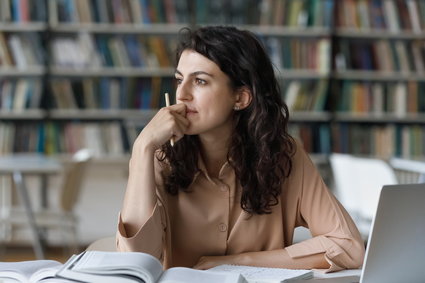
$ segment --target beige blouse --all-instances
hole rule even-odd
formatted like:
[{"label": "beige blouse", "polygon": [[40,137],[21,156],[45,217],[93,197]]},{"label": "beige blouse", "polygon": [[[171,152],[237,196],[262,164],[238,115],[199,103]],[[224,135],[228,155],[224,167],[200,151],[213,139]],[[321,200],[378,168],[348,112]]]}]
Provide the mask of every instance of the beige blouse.
[{"label": "beige blouse", "polygon": [[[240,208],[241,187],[231,166],[227,163],[223,165],[218,178],[210,178],[201,159],[199,163],[199,171],[195,176],[189,193],[180,192],[177,196],[173,196],[165,192],[163,184],[164,165],[157,161],[155,167],[158,201],[152,214],[148,220],[133,237],[128,238],[120,216],[118,223],[117,240],[117,249],[121,251],[139,251],[151,254],[162,260],[165,268],[176,266],[194,266],[201,256],[226,255],[250,252],[286,249],[289,255],[294,258],[323,253],[331,266],[328,271],[334,271],[346,268],[357,268],[362,265],[364,254],[364,246],[357,228],[346,211],[327,188],[314,165],[298,143],[296,153],[293,158],[293,167],[290,177],[283,185],[280,203],[272,207],[272,214],[250,216]],[[300,243],[293,244],[294,229],[300,225],[309,228],[313,237]]]}]

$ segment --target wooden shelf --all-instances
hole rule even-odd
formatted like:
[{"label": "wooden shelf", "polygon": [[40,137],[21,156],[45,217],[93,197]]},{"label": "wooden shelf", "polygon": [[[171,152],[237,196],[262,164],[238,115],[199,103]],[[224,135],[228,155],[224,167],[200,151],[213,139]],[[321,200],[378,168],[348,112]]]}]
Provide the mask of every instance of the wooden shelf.
[{"label": "wooden shelf", "polygon": [[340,122],[373,123],[419,123],[423,124],[425,120],[425,113],[410,113],[399,115],[392,113],[385,113],[381,114],[367,113],[337,112],[335,115],[335,121]]},{"label": "wooden shelf", "polygon": [[46,30],[48,25],[44,22],[29,22],[25,23],[13,22],[8,23],[2,22],[0,22],[0,31],[7,32],[42,32]]},{"label": "wooden shelf", "polygon": [[330,72],[325,72],[317,70],[311,69],[279,69],[275,71],[277,78],[286,79],[325,79],[329,78],[330,74]]},{"label": "wooden shelf", "polygon": [[249,30],[257,34],[261,34],[263,36],[279,36],[286,37],[290,36],[301,37],[327,37],[331,35],[331,29],[324,27],[293,27],[277,26],[255,25],[238,25],[239,28]]},{"label": "wooden shelf", "polygon": [[348,70],[346,71],[339,71],[333,72],[331,76],[336,79],[343,80],[356,80],[377,81],[425,81],[425,74],[421,75],[415,72],[389,72],[375,71],[353,70]]},{"label": "wooden shelf", "polygon": [[17,77],[38,76],[42,76],[46,74],[46,68],[43,66],[30,66],[24,69],[22,68],[11,67],[7,67],[1,66],[0,69],[0,76],[3,77]]},{"label": "wooden shelf", "polygon": [[59,23],[54,25],[50,25],[51,32],[70,33],[86,32],[93,33],[120,34],[148,34],[175,35],[184,27],[188,26],[188,24],[122,24],[100,23]]},{"label": "wooden shelf", "polygon": [[337,28],[335,31],[335,36],[342,37],[350,38],[369,39],[400,39],[404,40],[415,39],[425,39],[425,32],[417,33],[413,32],[409,30],[405,30],[398,32],[393,32],[388,30],[370,29],[365,29],[343,28]]},{"label": "wooden shelf", "polygon": [[300,111],[297,111],[290,113],[290,121],[297,122],[327,122],[331,121],[332,116],[330,112],[324,112],[304,111],[306,112]]},{"label": "wooden shelf", "polygon": [[53,76],[76,77],[170,77],[174,76],[175,70],[174,68],[160,68],[162,67],[154,68],[150,67],[146,68],[136,67],[105,67],[93,69],[87,68],[70,68],[50,66],[49,73]]},{"label": "wooden shelf", "polygon": [[126,119],[133,120],[148,121],[154,116],[157,111],[156,109],[148,110],[119,109],[53,109],[49,111],[49,118],[54,119],[79,120],[79,119],[86,120],[107,120],[120,119],[118,120]]},{"label": "wooden shelf", "polygon": [[34,119],[35,120],[41,120],[45,118],[46,116],[46,111],[39,109],[33,109],[13,110],[5,110],[1,109],[0,112],[0,117],[1,119],[20,120],[30,120]]}]

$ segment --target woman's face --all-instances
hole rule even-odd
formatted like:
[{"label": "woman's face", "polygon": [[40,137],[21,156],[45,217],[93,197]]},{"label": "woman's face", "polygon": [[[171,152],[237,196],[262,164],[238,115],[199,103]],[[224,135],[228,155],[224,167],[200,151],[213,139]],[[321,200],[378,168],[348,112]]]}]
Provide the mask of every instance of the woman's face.
[{"label": "woman's face", "polygon": [[226,74],[222,72],[218,66],[212,61],[200,54],[192,50],[184,50],[178,63],[175,75],[177,82],[177,88],[176,93],[177,103],[184,103],[186,106],[186,117],[190,123],[188,128],[186,134],[190,135],[213,134],[224,135],[230,133],[232,126],[232,117],[237,96],[231,87],[230,80]]}]

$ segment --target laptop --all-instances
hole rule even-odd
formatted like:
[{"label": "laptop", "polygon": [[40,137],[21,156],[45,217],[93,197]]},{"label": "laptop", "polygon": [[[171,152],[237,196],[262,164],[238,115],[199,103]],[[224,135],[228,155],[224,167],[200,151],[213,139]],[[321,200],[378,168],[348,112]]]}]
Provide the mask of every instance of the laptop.
[{"label": "laptop", "polygon": [[369,236],[364,265],[360,280],[361,283],[383,282],[389,283],[394,282],[408,282],[412,283],[419,282],[425,282],[425,184],[409,184],[407,185],[392,185],[384,186],[381,192],[376,213],[372,223],[372,228]]},{"label": "laptop", "polygon": [[369,236],[363,268],[360,278],[356,276],[316,279],[311,279],[311,282],[331,283],[352,283],[356,282],[365,283],[399,283],[403,282],[410,283],[421,283],[425,282],[425,183],[423,184],[391,185],[384,186],[381,190],[377,209]]}]

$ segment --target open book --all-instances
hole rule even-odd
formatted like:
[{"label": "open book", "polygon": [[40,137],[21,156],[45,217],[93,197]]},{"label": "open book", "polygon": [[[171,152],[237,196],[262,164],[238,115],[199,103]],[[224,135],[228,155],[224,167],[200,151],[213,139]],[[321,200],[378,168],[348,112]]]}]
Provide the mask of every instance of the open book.
[{"label": "open book", "polygon": [[115,252],[93,251],[87,251],[77,255],[72,256],[55,275],[59,278],[71,279],[76,281],[91,282],[113,283],[124,282],[165,283],[215,283],[219,282],[224,283],[247,283],[244,277],[238,273],[198,270],[189,268],[175,267],[164,271],[162,266],[158,259],[148,254],[137,252]]},{"label": "open book", "polygon": [[12,282],[33,283],[40,282],[42,279],[44,283],[49,281],[45,281],[50,278],[54,278],[56,273],[62,266],[60,262],[52,260],[35,260],[33,261],[9,262],[0,262],[0,282]]},{"label": "open book", "polygon": [[309,270],[301,269],[287,269],[277,268],[255,267],[250,266],[230,265],[222,265],[209,269],[210,271],[229,272],[239,273],[246,279],[248,283],[275,283],[288,282],[297,279],[309,279],[313,277],[313,271]]}]

